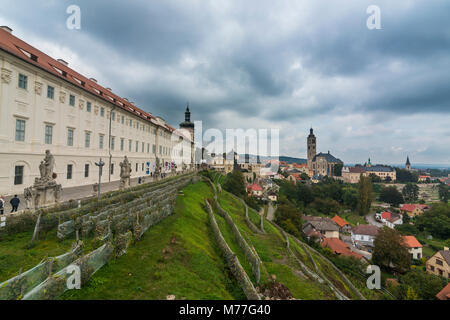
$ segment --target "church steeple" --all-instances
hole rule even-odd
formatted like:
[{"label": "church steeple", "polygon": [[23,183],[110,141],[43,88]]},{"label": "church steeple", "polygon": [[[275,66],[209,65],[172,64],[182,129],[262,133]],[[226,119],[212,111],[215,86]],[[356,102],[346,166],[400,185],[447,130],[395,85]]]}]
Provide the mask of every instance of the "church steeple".
[{"label": "church steeple", "polygon": [[406,169],[409,170],[411,169],[411,162],[410,164],[409,156],[407,156],[407,158],[405,166]]},{"label": "church steeple", "polygon": [[190,122],[190,116],[189,103],[187,103],[187,105],[185,113],[185,122]]}]

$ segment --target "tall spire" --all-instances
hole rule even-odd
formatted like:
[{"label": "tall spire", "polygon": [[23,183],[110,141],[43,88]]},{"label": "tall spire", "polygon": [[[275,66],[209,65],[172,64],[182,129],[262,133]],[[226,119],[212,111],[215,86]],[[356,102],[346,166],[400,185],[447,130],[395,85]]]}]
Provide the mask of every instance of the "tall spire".
[{"label": "tall spire", "polygon": [[185,122],[190,122],[190,113],[189,106],[189,102],[187,102],[187,105],[185,115]]},{"label": "tall spire", "polygon": [[408,166],[412,165],[410,163],[409,156],[407,156],[407,158],[406,165]]}]

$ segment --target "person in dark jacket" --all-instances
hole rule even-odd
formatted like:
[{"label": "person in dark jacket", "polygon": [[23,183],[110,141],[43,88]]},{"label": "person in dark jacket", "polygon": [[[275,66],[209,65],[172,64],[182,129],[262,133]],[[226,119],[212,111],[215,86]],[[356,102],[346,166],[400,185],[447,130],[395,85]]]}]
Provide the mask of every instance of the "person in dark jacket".
[{"label": "person in dark jacket", "polygon": [[0,215],[3,215],[4,213],[4,204],[5,202],[2,196],[0,196]]},{"label": "person in dark jacket", "polygon": [[11,213],[13,212],[17,212],[20,202],[20,200],[17,195],[13,195],[15,196],[10,200],[10,203],[12,207]]}]

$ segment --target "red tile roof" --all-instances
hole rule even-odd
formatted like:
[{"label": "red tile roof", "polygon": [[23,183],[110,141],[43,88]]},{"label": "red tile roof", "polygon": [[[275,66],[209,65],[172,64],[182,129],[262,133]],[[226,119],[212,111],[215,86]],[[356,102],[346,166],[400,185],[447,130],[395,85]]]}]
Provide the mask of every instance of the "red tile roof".
[{"label": "red tile roof", "polygon": [[400,210],[405,211],[411,212],[418,208],[422,210],[429,208],[428,205],[422,204],[403,204]]},{"label": "red tile roof", "polygon": [[138,108],[128,101],[116,95],[109,90],[101,86],[94,81],[78,73],[64,64],[54,59],[23,41],[12,34],[0,28],[0,49],[61,79],[68,82],[74,86],[86,91],[100,99],[115,105],[122,109],[131,113],[140,118],[157,126],[163,127],[172,132],[176,130],[167,124],[163,125],[157,123],[156,117]]},{"label": "red tile roof", "polygon": [[373,225],[359,225],[355,227],[352,230],[354,234],[359,234],[366,235],[375,236],[378,234],[378,230],[379,228]]},{"label": "red tile roof", "polygon": [[331,249],[335,254],[347,256],[353,256],[356,258],[361,259],[363,255],[360,255],[357,253],[351,251],[347,244],[344,243],[344,242],[337,238],[325,238],[322,243],[321,242],[322,247],[327,247]]},{"label": "red tile roof", "polygon": [[436,293],[436,297],[440,300],[450,300],[450,284],[449,282],[437,295]]},{"label": "red tile roof", "polygon": [[339,216],[337,215],[332,218],[332,219],[337,225],[338,223],[338,226],[342,228],[343,227],[346,225],[348,225],[350,224]]},{"label": "red tile roof", "polygon": [[403,236],[403,241],[406,247],[411,248],[421,248],[422,246],[418,240],[413,236]]},{"label": "red tile roof", "polygon": [[252,184],[248,186],[247,185],[247,190],[256,191],[261,191],[263,190],[261,186],[255,183],[253,184]]},{"label": "red tile roof", "polygon": [[383,212],[381,215],[382,218],[388,220],[392,219],[391,218],[391,212],[385,211],[387,212]]}]

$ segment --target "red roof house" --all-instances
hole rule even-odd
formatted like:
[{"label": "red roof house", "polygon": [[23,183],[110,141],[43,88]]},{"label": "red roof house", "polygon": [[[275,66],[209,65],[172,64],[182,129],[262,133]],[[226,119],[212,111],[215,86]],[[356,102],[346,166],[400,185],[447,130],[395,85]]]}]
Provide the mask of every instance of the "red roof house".
[{"label": "red roof house", "polygon": [[442,289],[436,296],[439,300],[450,300],[450,283]]},{"label": "red roof house", "polygon": [[349,231],[351,229],[351,225],[345,220],[339,216],[337,215],[332,218],[332,219],[339,227],[342,231],[342,229],[348,229],[345,231]]},{"label": "red roof house", "polygon": [[363,256],[350,250],[349,246],[339,239],[337,238],[325,238],[322,243],[321,242],[322,247],[326,247],[330,248],[333,252],[334,254],[346,256],[352,256],[358,259],[362,259],[364,257]]}]

